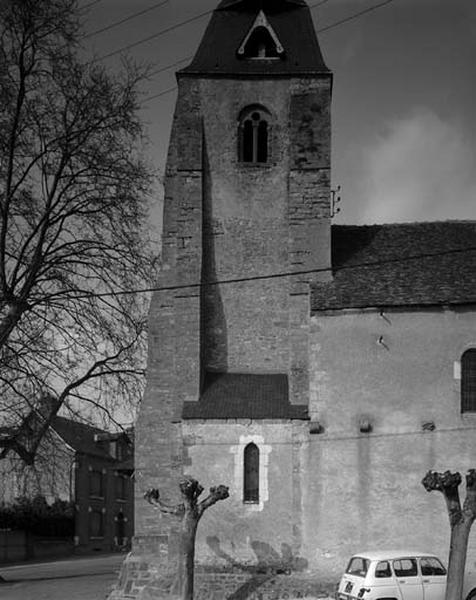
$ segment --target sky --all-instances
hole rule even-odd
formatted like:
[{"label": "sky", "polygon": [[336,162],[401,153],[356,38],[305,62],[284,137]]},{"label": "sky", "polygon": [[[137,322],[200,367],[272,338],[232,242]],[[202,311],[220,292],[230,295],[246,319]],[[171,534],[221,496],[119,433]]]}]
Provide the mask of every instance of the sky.
[{"label": "sky", "polygon": [[[387,0],[385,4],[343,23],[339,22],[381,3],[385,0],[324,0],[311,11],[326,64],[334,73],[332,108],[332,187],[341,186],[341,211],[335,218],[336,223],[367,224],[443,220],[476,220],[476,0]],[[97,0],[84,15],[84,31],[83,48],[113,70],[119,63],[119,54],[100,58],[133,44],[125,53],[139,62],[152,64],[152,71],[157,71],[194,55],[210,16],[196,17],[217,7],[217,0]],[[148,154],[159,175],[163,174],[176,95],[174,71],[186,65],[188,61],[153,75],[143,88],[144,102],[141,112],[150,141]],[[161,190],[159,185],[154,214],[160,228]],[[119,25],[113,24],[140,11],[148,11]],[[159,33],[190,19],[194,20],[166,33]],[[86,0],[80,0],[79,5],[91,4]],[[307,0],[311,7],[317,0]],[[107,31],[93,33],[107,26]],[[137,43],[150,36],[150,41]]]}]

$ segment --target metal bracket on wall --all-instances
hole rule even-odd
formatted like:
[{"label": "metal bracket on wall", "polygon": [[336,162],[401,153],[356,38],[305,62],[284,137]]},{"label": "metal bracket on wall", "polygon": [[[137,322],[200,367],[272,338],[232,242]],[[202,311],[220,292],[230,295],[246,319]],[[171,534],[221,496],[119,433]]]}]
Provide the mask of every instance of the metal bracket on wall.
[{"label": "metal bracket on wall", "polygon": [[337,205],[339,205],[342,199],[340,195],[341,190],[341,186],[339,184],[336,189],[331,189],[331,218],[334,218],[341,210],[341,208]]}]

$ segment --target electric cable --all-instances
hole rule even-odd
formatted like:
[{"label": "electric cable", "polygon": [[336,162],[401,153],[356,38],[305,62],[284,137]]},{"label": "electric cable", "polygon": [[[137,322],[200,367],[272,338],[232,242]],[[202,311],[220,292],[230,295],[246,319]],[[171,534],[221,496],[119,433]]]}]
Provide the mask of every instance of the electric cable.
[{"label": "electric cable", "polygon": [[[164,291],[174,291],[240,283],[269,280],[331,272],[335,273],[341,271],[358,269],[372,267],[424,259],[453,255],[468,252],[476,252],[476,246],[468,246],[431,253],[422,253],[418,254],[373,261],[345,265],[325,267],[305,270],[280,272],[257,276],[224,279],[215,281],[200,282],[145,288],[139,288],[114,292],[90,293],[82,293],[75,295],[74,292],[67,292],[74,299],[79,299],[107,297],[114,297],[142,293],[147,293]],[[476,303],[476,294],[474,300]]]},{"label": "electric cable", "polygon": [[[372,6],[358,12],[345,18],[330,24],[322,28],[317,29],[315,33],[320,33],[328,31],[336,27],[358,18],[366,14],[391,3],[396,0],[384,0],[384,2]],[[144,99],[144,104],[154,99],[159,98],[172,92],[177,89],[177,85],[173,87],[153,95],[149,96]],[[166,66],[152,73],[151,75],[159,74],[181,63],[192,59],[194,56],[189,56],[181,60]],[[310,10],[314,9],[331,0],[321,0],[320,2],[309,6]]]},{"label": "electric cable", "polygon": [[[109,58],[122,52],[122,51],[129,50],[142,44],[162,36],[183,26],[200,19],[213,13],[216,9],[210,9],[195,16],[175,24],[151,35],[106,54],[95,59],[95,62]],[[331,0],[321,0],[318,2],[308,7],[312,10],[330,1]]]},{"label": "electric cable", "polygon": [[86,10],[104,0],[94,0],[85,5],[80,7],[79,10],[82,11]]},{"label": "electric cable", "polygon": [[376,5],[367,8],[347,17],[329,25],[329,26],[324,27],[317,30],[317,33],[322,33],[353,20],[357,19],[359,17],[375,10],[389,4],[396,0],[384,0],[384,1]]},{"label": "electric cable", "polygon": [[168,27],[147,37],[122,47],[109,53],[99,57],[92,62],[97,62],[116,55],[124,51],[129,50],[142,44],[157,38],[165,34],[175,30],[185,25],[198,20],[208,15],[214,11],[206,11],[187,20],[174,25]]},{"label": "electric cable", "polygon": [[114,22],[108,25],[82,36],[82,39],[88,39],[94,36],[107,31],[134,19],[145,14],[156,10],[169,2],[169,0],[163,0],[158,3],[140,11],[134,13],[120,20]]}]

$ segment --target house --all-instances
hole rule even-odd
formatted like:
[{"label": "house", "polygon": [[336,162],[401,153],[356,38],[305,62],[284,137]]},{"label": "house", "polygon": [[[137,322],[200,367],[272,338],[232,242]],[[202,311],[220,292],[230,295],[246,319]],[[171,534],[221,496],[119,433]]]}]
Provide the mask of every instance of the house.
[{"label": "house", "polygon": [[[147,488],[159,487],[163,500],[177,502],[180,476],[190,473],[206,487],[223,484],[230,487],[230,498],[206,512],[197,532],[196,562],[218,578],[229,568],[228,585],[237,585],[239,571],[245,579],[254,568],[313,572],[319,580],[336,580],[350,555],[364,547],[420,547],[447,556],[449,528],[443,499],[422,489],[421,480],[428,470],[465,469],[476,466],[476,222],[446,222],[367,226],[333,226],[331,222],[331,112],[332,74],[324,62],[306,3],[302,0],[223,0],[216,8],[192,63],[177,74],[178,94],[166,168],[162,271],[150,308],[148,382],[136,429],[136,526],[133,550],[122,572],[127,598],[139,597],[148,586],[157,591],[161,575],[173,569],[177,548],[177,518],[157,514],[141,497]],[[200,597],[235,597],[233,590],[214,592],[213,576],[200,585]],[[475,546],[469,549],[469,565],[476,566]],[[126,597],[120,585],[113,598]]]},{"label": "house", "polygon": [[133,534],[133,483],[131,478],[133,471],[133,432],[110,433],[87,424],[60,416],[54,416],[46,436],[41,440],[34,466],[26,466],[11,453],[0,462],[3,478],[1,502],[9,504],[19,497],[43,496],[50,505],[57,499],[73,503],[75,510],[74,537],[74,551],[79,553],[95,551],[111,551],[127,548]]}]

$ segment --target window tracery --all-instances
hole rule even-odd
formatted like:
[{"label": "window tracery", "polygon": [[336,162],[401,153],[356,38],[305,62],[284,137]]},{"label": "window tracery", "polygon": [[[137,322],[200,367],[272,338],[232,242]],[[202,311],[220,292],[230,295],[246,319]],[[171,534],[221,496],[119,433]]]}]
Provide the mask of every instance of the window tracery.
[{"label": "window tracery", "polygon": [[267,163],[269,159],[269,135],[270,131],[269,120],[269,116],[263,109],[255,108],[254,109],[246,111],[240,120],[239,127],[239,160],[244,163],[259,164]]}]

